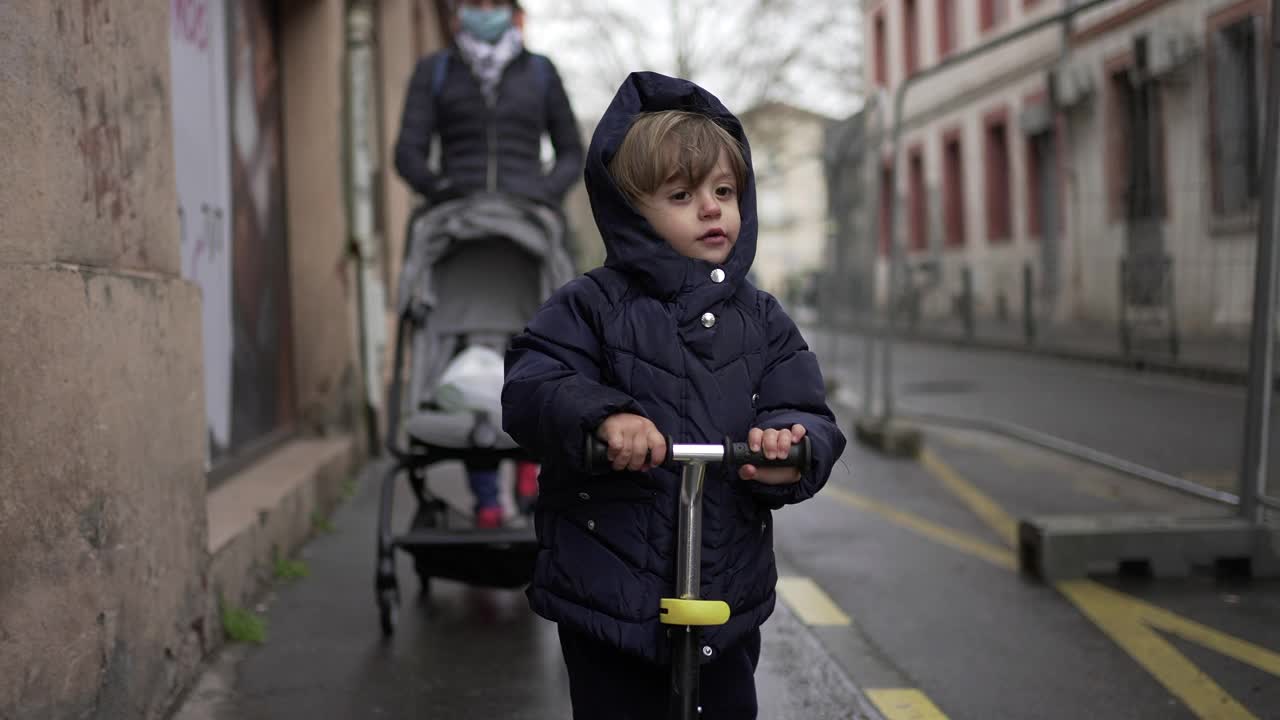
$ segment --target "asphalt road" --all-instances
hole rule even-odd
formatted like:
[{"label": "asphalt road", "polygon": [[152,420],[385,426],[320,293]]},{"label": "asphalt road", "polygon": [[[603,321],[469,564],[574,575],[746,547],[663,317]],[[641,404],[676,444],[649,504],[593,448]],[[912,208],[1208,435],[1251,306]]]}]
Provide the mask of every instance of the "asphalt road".
[{"label": "asphalt road", "polygon": [[[914,688],[929,698],[940,714],[922,717],[1076,720],[1080,718],[1158,720],[1199,717],[1280,718],[1280,583],[1197,577],[1187,581],[1105,580],[1084,587],[1118,590],[1121,604],[1100,609],[1101,620],[1093,619],[1061,589],[1027,580],[1016,573],[1011,545],[966,502],[979,493],[1013,518],[1045,513],[1097,513],[1143,510],[1195,513],[1222,512],[1218,507],[1043,451],[976,434],[926,427],[927,459],[922,463],[889,460],[855,445],[845,456],[846,471],[813,502],[784,510],[777,523],[780,553],[795,572],[812,577],[851,618],[850,628],[816,628],[825,646],[869,693],[879,688]],[[1233,659],[1140,618],[1135,608],[1156,616],[1143,602],[1176,615],[1167,625],[1181,631],[1196,624],[1257,645],[1263,652],[1247,656],[1254,664]],[[1136,637],[1155,642],[1132,653],[1118,642]],[[1202,711],[1229,701],[1239,704],[1242,713]],[[948,483],[967,483],[973,490],[961,494],[947,488]],[[1198,713],[1181,694],[1203,702]]]},{"label": "asphalt road", "polygon": [[[903,342],[895,346],[893,375],[896,403],[903,409],[1013,423],[1218,489],[1237,493],[1245,415],[1245,389],[1234,387],[1008,351],[961,348],[936,344]],[[836,344],[815,332],[807,334],[826,361],[823,369],[840,374],[856,392],[862,392],[863,341],[848,338]],[[1269,494],[1280,497],[1280,462],[1270,463]],[[1280,407],[1272,413],[1272,447],[1280,447]]]}]

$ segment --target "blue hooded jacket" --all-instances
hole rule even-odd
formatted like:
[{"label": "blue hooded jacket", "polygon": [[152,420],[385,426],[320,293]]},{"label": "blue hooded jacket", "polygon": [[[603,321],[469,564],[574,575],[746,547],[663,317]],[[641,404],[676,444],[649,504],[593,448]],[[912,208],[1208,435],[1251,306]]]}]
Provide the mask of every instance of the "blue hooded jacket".
[{"label": "blue hooded jacket", "polygon": [[[543,461],[535,523],[540,547],[528,596],[535,612],[628,652],[661,663],[670,659],[658,602],[673,595],[680,479],[667,468],[592,476],[582,471],[584,441],[607,416],[624,411],[645,416],[677,443],[720,443],[726,435],[743,441],[751,427],[785,428],[802,423],[811,439],[814,460],[797,484],[776,486],[738,479],[735,468],[710,465],[705,480],[700,596],[727,601],[732,611],[728,624],[703,629],[704,660],[711,660],[765,621],[774,609],[776,574],[772,545],[771,510],[812,497],[823,485],[846,443],[827,405],[818,362],[775,299],[746,280],[755,252],[757,229],[754,175],[740,191],[741,228],[736,244],[723,266],[678,255],[628,202],[606,170],[637,113],[676,109],[709,115],[740,141],[750,168],[749,148],[740,122],[714,96],[690,82],[647,72],[630,74],[599,123],[589,149],[585,175],[594,215],[607,248],[606,264],[563,286],[538,312],[507,353],[503,406],[503,428]],[[716,316],[711,328],[701,320],[705,312]]]}]

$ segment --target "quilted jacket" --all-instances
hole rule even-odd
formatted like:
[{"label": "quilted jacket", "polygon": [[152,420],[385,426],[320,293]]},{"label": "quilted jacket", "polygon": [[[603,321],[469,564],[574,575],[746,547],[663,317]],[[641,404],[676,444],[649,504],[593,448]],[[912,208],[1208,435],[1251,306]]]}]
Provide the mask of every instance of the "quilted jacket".
[{"label": "quilted jacket", "polygon": [[[447,180],[453,196],[481,191],[509,193],[558,208],[582,169],[582,147],[574,114],[558,73],[548,59],[524,51],[503,72],[496,104],[488,108],[477,80],[454,48],[421,58],[415,69],[404,104],[401,126],[395,149],[395,168],[411,187],[434,204],[449,198],[441,195],[441,184]],[[439,135],[441,150],[441,175],[432,172],[427,163],[434,135]],[[541,157],[543,133],[548,134],[555,152],[555,164],[544,173]],[[433,87],[441,53],[449,57],[439,87]]]},{"label": "quilted jacket", "polygon": [[670,659],[658,602],[674,594],[679,473],[670,469],[590,475],[583,470],[584,439],[611,413],[643,414],[678,443],[720,443],[726,435],[742,441],[752,427],[781,428],[804,424],[812,441],[813,459],[799,483],[777,487],[738,479],[735,468],[709,465],[705,482],[701,569],[701,597],[728,601],[732,616],[726,625],[703,629],[703,661],[711,660],[769,617],[775,602],[776,570],[772,546],[773,510],[811,497],[821,489],[846,442],[825,402],[824,385],[816,358],[777,301],[745,279],[754,257],[757,231],[754,175],[740,193],[741,227],[736,245],[723,266],[681,256],[668,246],[619,191],[605,169],[637,112],[670,109],[690,110],[711,116],[740,140],[750,164],[750,151],[740,123],[715,97],[692,83],[652,73],[633,73],[623,84],[593,135],[585,172],[593,212],[607,248],[606,264],[565,285],[542,307],[508,352],[503,401],[503,428],[542,459],[541,493],[535,516],[539,547],[534,578],[527,592],[534,612],[657,663]]}]

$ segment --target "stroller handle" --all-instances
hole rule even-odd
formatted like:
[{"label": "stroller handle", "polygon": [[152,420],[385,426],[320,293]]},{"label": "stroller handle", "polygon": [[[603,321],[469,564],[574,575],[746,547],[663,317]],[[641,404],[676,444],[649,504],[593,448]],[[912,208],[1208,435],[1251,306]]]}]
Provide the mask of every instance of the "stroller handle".
[{"label": "stroller handle", "polygon": [[[810,439],[804,436],[799,443],[791,445],[788,457],[780,459],[766,459],[763,452],[752,452],[746,442],[733,442],[727,436],[722,444],[678,444],[673,442],[670,436],[665,436],[667,444],[666,462],[664,466],[670,467],[677,463],[727,463],[734,466],[751,465],[759,467],[792,467],[803,470],[810,466],[812,455]],[[586,471],[592,474],[604,474],[613,468],[608,456],[608,444],[588,434],[584,455]]]}]

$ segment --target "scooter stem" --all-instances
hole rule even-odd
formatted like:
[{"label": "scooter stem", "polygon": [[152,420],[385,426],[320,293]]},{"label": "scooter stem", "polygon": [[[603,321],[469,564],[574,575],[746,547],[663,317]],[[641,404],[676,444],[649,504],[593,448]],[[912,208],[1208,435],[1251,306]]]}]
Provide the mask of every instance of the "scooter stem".
[{"label": "scooter stem", "polygon": [[[699,600],[700,582],[702,503],[706,465],[702,460],[683,461],[681,481],[676,588],[677,597],[686,600]],[[668,715],[675,720],[696,720],[698,716],[699,678],[698,649],[700,629],[695,626],[673,626],[671,630],[673,640],[672,691]]]},{"label": "scooter stem", "polygon": [[706,465],[702,462],[684,462],[682,471],[678,531],[679,554],[677,560],[676,593],[680,599],[699,599],[700,574],[702,511],[703,490]]}]

